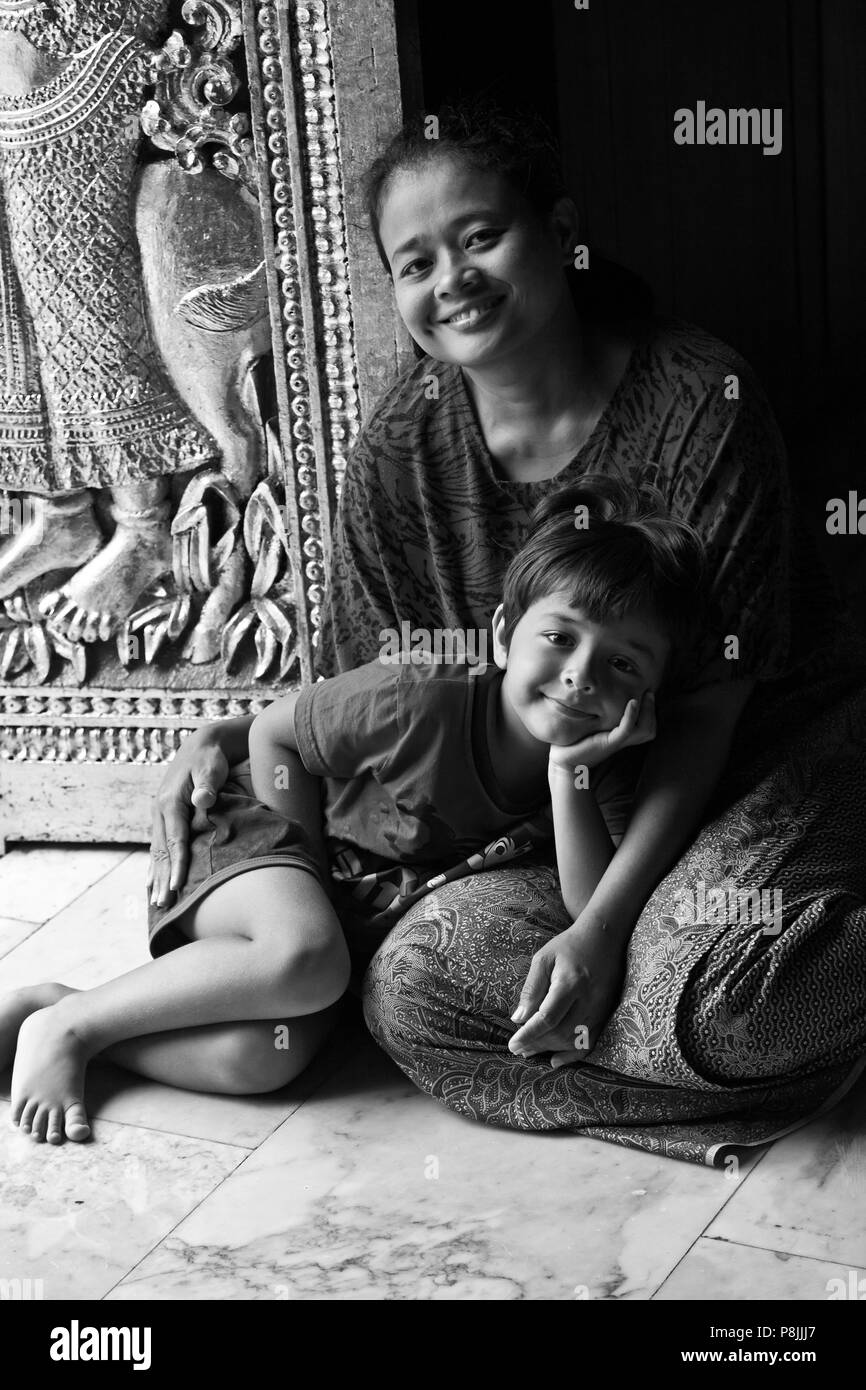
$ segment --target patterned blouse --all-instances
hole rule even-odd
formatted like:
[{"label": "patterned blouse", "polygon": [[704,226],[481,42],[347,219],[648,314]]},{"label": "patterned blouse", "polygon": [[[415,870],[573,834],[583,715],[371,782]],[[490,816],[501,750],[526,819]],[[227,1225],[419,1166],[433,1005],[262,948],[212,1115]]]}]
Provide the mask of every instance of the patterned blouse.
[{"label": "patterned blouse", "polygon": [[[803,670],[831,640],[833,621],[792,505],[783,440],[763,391],[743,357],[713,337],[680,321],[653,321],[638,340],[618,386],[588,440],[556,477],[534,483],[504,478],[487,447],[460,368],[425,357],[395,381],[358,438],[347,469],[334,528],[330,591],[324,608],[319,667],[326,676],[376,658],[383,628],[487,629],[499,600],[504,571],[522,540],[532,508],[548,490],[573,482],[586,472],[622,473],[660,488],[672,513],[694,525],[707,546],[716,619],[695,656],[687,688],[715,680],[749,677],[765,683]],[[724,656],[729,635],[739,638],[736,660]]]}]

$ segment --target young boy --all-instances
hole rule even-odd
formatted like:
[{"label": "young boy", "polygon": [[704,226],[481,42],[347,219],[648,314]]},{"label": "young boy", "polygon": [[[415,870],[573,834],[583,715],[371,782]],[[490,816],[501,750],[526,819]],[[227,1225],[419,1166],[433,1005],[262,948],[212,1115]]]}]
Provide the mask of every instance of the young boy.
[{"label": "young boy", "polygon": [[[275,1089],[302,1071],[327,1032],[350,976],[349,954],[340,921],[371,929],[377,940],[409,905],[443,882],[502,862],[554,840],[564,906],[572,920],[580,914],[615,852],[628,808],[620,752],[655,737],[655,691],[676,681],[676,664],[698,631],[703,580],[701,544],[689,527],[666,518],[654,497],[610,478],[591,478],[546,498],[534,512],[531,535],[510,566],[493,623],[494,665],[371,663],[277,700],[254,721],[250,736],[250,774],[229,779],[212,811],[195,814],[190,869],[182,896],[172,908],[150,905],[151,963],[87,992],[52,983],[14,992],[0,1008],[0,1067],[14,1055],[12,1121],[41,1141],[85,1140],[91,1130],[82,1102],[86,1065],[98,1053],[147,1076],[191,1089],[238,1093]],[[321,840],[322,792],[328,853]]]}]

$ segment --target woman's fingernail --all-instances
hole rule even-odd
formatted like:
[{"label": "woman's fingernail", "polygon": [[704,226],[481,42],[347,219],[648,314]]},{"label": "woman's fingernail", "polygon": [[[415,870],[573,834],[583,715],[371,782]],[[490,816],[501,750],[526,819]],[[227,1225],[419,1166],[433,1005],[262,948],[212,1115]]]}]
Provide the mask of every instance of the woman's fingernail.
[{"label": "woman's fingernail", "polygon": [[523,1017],[524,1011],[523,1006],[518,1006],[510,1017],[512,1022],[518,1022]]}]

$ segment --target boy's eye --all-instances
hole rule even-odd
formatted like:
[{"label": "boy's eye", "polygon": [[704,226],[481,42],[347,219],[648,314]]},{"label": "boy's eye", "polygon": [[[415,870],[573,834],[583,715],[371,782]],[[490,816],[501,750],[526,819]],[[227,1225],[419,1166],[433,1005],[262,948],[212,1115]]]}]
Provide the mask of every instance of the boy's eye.
[{"label": "boy's eye", "polygon": [[568,634],[555,631],[543,633],[543,635],[552,645],[559,646],[569,646],[573,645],[573,640]]},{"label": "boy's eye", "polygon": [[612,659],[611,663],[616,669],[628,674],[637,674],[636,669],[631,662],[624,658],[618,657]]}]

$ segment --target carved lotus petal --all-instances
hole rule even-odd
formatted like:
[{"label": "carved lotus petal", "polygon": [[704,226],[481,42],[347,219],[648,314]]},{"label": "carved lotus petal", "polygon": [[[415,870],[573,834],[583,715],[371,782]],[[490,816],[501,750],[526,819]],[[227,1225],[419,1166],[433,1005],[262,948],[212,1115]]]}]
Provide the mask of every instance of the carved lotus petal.
[{"label": "carved lotus petal", "polygon": [[238,546],[241,527],[239,520],[228,529],[213,547],[212,557],[216,569],[221,572]]},{"label": "carved lotus petal", "polygon": [[261,546],[258,553],[251,586],[251,593],[254,598],[262,598],[270,592],[279,575],[283,554],[283,550],[278,538],[272,535]]},{"label": "carved lotus petal", "polygon": [[262,624],[256,630],[255,643],[258,660],[254,673],[254,679],[261,679],[271,665],[277,650],[277,638],[271,629]]},{"label": "carved lotus petal", "polygon": [[167,635],[168,625],[167,620],[144,627],[144,654],[146,663],[151,664],[162,646]]},{"label": "carved lotus petal", "polygon": [[70,663],[77,684],[81,685],[85,683],[87,675],[87,650],[85,644],[71,641],[62,633],[47,625],[47,632],[53,647],[57,654]]},{"label": "carved lotus petal", "polygon": [[13,664],[21,639],[21,630],[18,626],[11,630],[0,635],[0,678],[4,678],[8,674],[13,673]]},{"label": "carved lotus petal", "polygon": [[225,628],[221,644],[221,654],[226,670],[230,670],[244,637],[256,619],[256,613],[250,604],[246,604],[230,619]]},{"label": "carved lotus petal", "polygon": [[189,620],[191,609],[191,600],[189,596],[185,595],[176,600],[168,619],[167,632],[169,640],[176,641],[182,634],[186,627]]},{"label": "carved lotus petal", "polygon": [[253,605],[262,625],[272,630],[283,644],[290,642],[294,637],[294,628],[286,612],[273,600],[266,598],[258,598],[253,600]]},{"label": "carved lotus petal", "polygon": [[275,536],[288,554],[289,547],[288,538],[284,522],[283,509],[275,493],[275,485],[272,479],[263,479],[253,493],[247,506],[244,518],[244,539],[248,552],[254,560],[257,556],[264,534],[269,533]]},{"label": "carved lotus petal", "polygon": [[30,660],[34,668],[34,673],[37,683],[41,684],[48,678],[51,662],[51,652],[44,628],[38,624],[31,624],[23,629],[25,647]]}]

